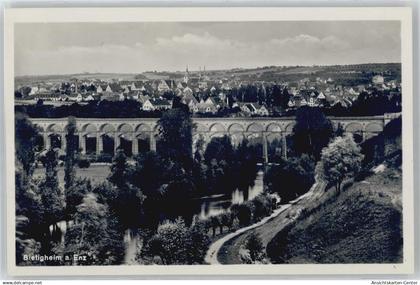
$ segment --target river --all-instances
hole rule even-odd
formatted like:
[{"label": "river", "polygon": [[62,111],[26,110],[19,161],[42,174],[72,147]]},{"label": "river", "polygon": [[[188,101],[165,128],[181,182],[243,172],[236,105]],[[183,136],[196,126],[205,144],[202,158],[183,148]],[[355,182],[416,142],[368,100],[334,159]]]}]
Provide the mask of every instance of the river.
[{"label": "river", "polygon": [[238,189],[235,190],[230,197],[225,195],[215,195],[207,197],[201,198],[200,212],[198,215],[200,219],[206,219],[212,216],[215,216],[224,212],[233,204],[241,204],[246,201],[254,199],[258,195],[263,192],[263,179],[264,173],[261,169],[257,174],[255,181],[254,186],[250,187],[249,188],[247,193]]}]

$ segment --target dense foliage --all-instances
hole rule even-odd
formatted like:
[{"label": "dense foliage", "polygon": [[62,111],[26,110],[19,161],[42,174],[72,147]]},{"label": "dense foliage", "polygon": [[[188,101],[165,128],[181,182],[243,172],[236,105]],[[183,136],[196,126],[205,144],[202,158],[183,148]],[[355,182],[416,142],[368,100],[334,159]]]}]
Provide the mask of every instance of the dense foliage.
[{"label": "dense foliage", "polygon": [[311,187],[315,181],[314,178],[315,163],[308,155],[303,155],[300,157],[292,157],[287,160],[282,160],[279,164],[271,166],[266,173],[264,179],[268,191],[279,195],[281,199],[281,203],[286,203],[297,198],[299,196],[307,192]]},{"label": "dense foliage", "polygon": [[298,156],[305,153],[318,160],[322,149],[328,144],[330,139],[333,134],[333,127],[331,122],[319,108],[301,107],[296,111],[296,124],[294,125],[292,138],[293,140],[293,149]]},{"label": "dense foliage", "polygon": [[351,136],[347,135],[348,136],[335,138],[328,146],[329,147],[323,149],[321,159],[317,166],[317,175],[328,182],[333,184],[338,192],[341,190],[341,185],[345,178],[355,175],[360,170],[363,157],[360,151],[360,147],[356,144]]}]

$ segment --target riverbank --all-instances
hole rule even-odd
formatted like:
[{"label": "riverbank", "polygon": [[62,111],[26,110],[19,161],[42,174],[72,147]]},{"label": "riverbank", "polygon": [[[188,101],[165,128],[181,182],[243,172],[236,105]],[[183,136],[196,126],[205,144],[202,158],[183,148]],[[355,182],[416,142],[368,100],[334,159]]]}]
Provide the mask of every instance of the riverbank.
[{"label": "riverbank", "polygon": [[314,184],[310,191],[288,204],[283,205],[278,209],[273,212],[273,214],[252,225],[240,229],[213,243],[210,247],[205,259],[206,263],[213,264],[238,264],[242,263],[240,259],[239,253],[242,245],[245,241],[248,235],[253,232],[259,233],[265,246],[274,237],[277,232],[290,223],[297,217],[306,204],[320,198],[324,194],[325,185],[322,181],[318,183]]}]

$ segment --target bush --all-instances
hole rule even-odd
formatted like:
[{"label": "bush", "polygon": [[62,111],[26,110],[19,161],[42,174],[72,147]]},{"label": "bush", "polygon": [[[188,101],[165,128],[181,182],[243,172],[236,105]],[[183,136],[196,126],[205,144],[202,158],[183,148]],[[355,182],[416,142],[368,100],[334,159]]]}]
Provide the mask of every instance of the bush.
[{"label": "bush", "polygon": [[266,255],[264,251],[264,247],[261,239],[259,235],[253,232],[247,238],[245,245],[245,247],[249,252],[250,259],[254,262],[261,262],[265,259]]},{"label": "bush", "polygon": [[273,193],[277,193],[281,199],[281,203],[283,204],[295,199],[299,196],[304,194],[310,189],[314,182],[314,175],[315,165],[313,160],[308,155],[302,155],[300,158],[293,157],[286,161],[281,161],[279,165],[275,165],[271,166],[264,176],[264,182],[266,183],[268,192]]},{"label": "bush", "polygon": [[288,239],[289,233],[291,230],[295,225],[294,223],[290,223],[279,232],[276,235],[267,245],[267,247],[266,251],[269,256],[270,260],[274,263],[284,263],[287,258],[286,256],[286,252],[288,243]]},{"label": "bush", "polygon": [[182,219],[178,218],[175,222],[167,222],[159,226],[156,234],[150,238],[142,250],[142,257],[151,260],[156,263],[156,256],[158,256],[163,264],[199,264],[203,263],[204,257],[210,244],[210,240],[207,234],[208,230],[205,223],[199,222],[195,223],[192,227],[188,228],[185,224]]},{"label": "bush", "polygon": [[272,200],[271,198],[266,195],[260,194],[252,200],[252,203],[254,207],[253,218],[254,221],[258,221],[267,216],[269,216],[272,212],[273,207]]},{"label": "bush", "polygon": [[90,163],[89,160],[85,159],[79,159],[78,162],[78,167],[81,168],[88,168],[90,167]]}]

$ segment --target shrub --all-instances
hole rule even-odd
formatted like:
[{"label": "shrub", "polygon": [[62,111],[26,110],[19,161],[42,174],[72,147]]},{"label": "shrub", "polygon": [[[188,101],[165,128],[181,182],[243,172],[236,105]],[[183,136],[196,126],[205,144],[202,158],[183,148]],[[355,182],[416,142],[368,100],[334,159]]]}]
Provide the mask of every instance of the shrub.
[{"label": "shrub", "polygon": [[221,214],[221,224],[222,226],[226,226],[229,230],[232,228],[233,219],[231,213],[226,212],[226,213]]},{"label": "shrub", "polygon": [[159,226],[156,234],[150,238],[142,250],[142,257],[151,260],[156,263],[158,256],[163,264],[199,264],[203,263],[204,257],[210,243],[210,240],[207,234],[208,230],[205,223],[199,222],[195,223],[192,227],[188,228],[185,224],[182,219],[178,218],[175,222],[167,222]]},{"label": "shrub", "polygon": [[260,194],[252,200],[254,210],[253,215],[254,221],[258,221],[267,216],[269,216],[272,212],[272,199],[266,195]]},{"label": "shrub", "polygon": [[250,259],[254,262],[260,262],[264,260],[266,256],[264,251],[264,247],[261,239],[259,235],[253,232],[248,236],[246,241],[245,243],[245,247],[249,252]]},{"label": "shrub", "polygon": [[300,158],[294,157],[286,161],[281,161],[278,165],[274,165],[269,168],[264,177],[264,182],[266,183],[268,192],[273,193],[277,193],[281,199],[281,203],[286,203],[306,193],[310,189],[314,182],[314,171],[315,167],[314,162],[308,155],[302,155]]}]

